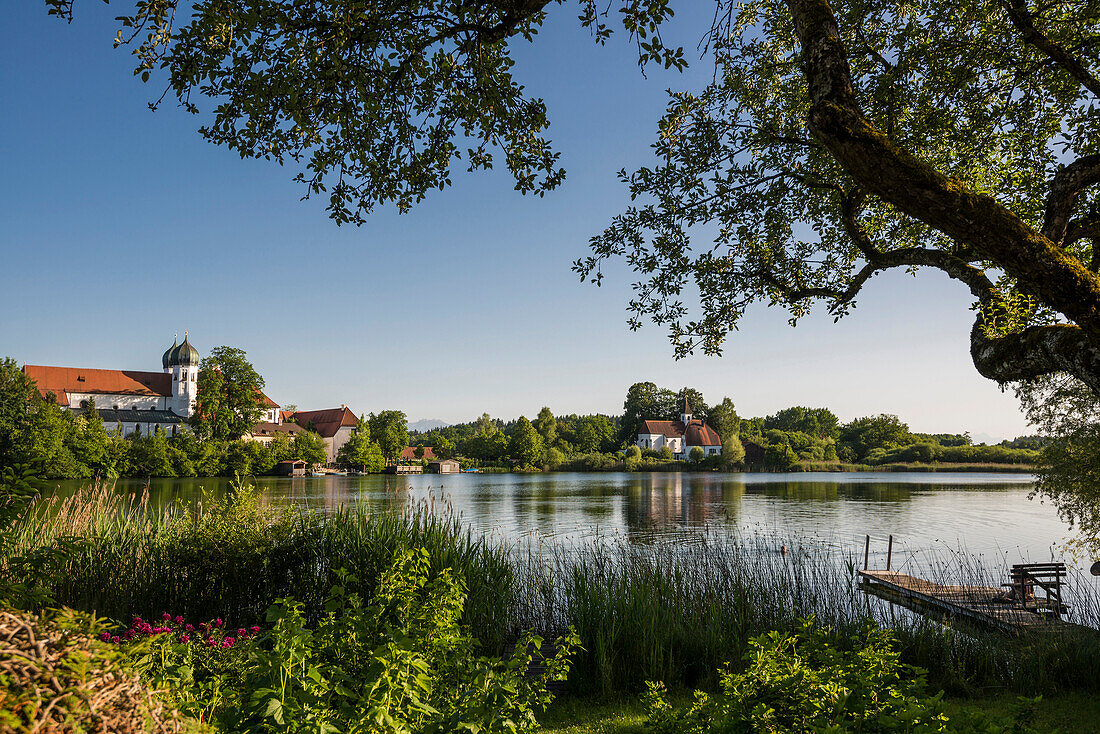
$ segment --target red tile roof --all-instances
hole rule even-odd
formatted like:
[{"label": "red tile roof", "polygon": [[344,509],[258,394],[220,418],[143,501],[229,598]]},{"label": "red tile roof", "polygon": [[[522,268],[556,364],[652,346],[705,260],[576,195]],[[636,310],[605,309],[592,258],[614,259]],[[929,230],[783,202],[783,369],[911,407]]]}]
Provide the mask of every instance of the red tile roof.
[{"label": "red tile roof", "polygon": [[701,420],[691,420],[687,427],[680,421],[654,420],[645,420],[638,431],[639,435],[663,435],[669,438],[684,437],[686,446],[721,446],[721,439],[715,431]]},{"label": "red tile roof", "polygon": [[250,433],[254,436],[267,435],[273,435],[277,433],[284,433],[290,435],[294,435],[306,430],[300,426],[292,423],[284,423],[278,424],[270,422],[260,422],[255,425]]},{"label": "red tile roof", "polygon": [[325,438],[333,438],[341,427],[356,426],[357,420],[355,415],[347,406],[339,408],[311,411],[298,411],[290,415],[289,419],[308,429],[312,430]]},{"label": "red tile roof", "polygon": [[58,367],[31,365],[24,365],[23,372],[34,381],[43,395],[53,391],[61,405],[68,405],[68,393],[115,394],[166,397],[172,396],[172,376],[168,373]]},{"label": "red tile roof", "polygon": [[701,420],[691,420],[687,428],[685,445],[692,446],[721,446],[721,439],[715,431]]},{"label": "red tile roof", "polygon": [[662,435],[672,438],[680,437],[684,435],[684,424],[680,421],[656,420],[645,420],[638,434]]},{"label": "red tile roof", "polygon": [[[400,456],[400,460],[417,460],[415,453],[417,447],[406,447],[402,452]],[[437,458],[433,451],[433,447],[424,447],[424,452],[421,458],[431,460]]]}]

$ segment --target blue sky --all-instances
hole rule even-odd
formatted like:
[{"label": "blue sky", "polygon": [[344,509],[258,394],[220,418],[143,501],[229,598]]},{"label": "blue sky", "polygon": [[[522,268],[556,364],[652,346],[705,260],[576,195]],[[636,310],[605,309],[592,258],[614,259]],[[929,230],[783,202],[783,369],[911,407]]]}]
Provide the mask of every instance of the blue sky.
[{"label": "blue sky", "polygon": [[[455,176],[455,187],[432,195],[407,215],[380,208],[362,228],[334,226],[318,201],[303,202],[291,170],[206,144],[195,132],[199,120],[168,104],[154,114],[145,105],[160,89],[134,79],[129,54],[111,48],[117,7],[82,2],[71,26],[47,17],[41,0],[5,6],[0,33],[0,244],[0,354],[28,363],[155,370],[174,333],[188,331],[201,352],[221,343],[245,348],[276,401],[314,409],[347,403],[358,413],[399,408],[412,419],[469,420],[484,411],[500,417],[531,416],[546,404],[556,412],[619,412],[628,385],[646,379],[668,387],[695,386],[713,403],[728,395],[744,415],[763,415],[794,404],[831,407],[843,420],[872,413],[896,413],[918,431],[965,431],[996,440],[1028,431],[1013,397],[977,375],[968,357],[969,297],[965,289],[935,273],[892,274],[872,280],[853,315],[835,325],[828,316],[811,317],[792,330],[781,311],[751,310],[721,358],[700,355],[676,361],[663,330],[652,326],[633,334],[624,326],[631,274],[613,266],[602,289],[580,284],[569,265],[628,199],[614,172],[649,161],[649,145],[669,87],[689,86],[707,74],[701,63],[684,75],[657,73],[643,80],[623,36],[597,48],[566,5],[556,11],[534,45],[518,51],[518,77],[549,105],[552,137],[568,172],[564,186],[542,199],[519,195],[506,171]],[[694,49],[699,18],[683,17],[668,31],[676,41]]]}]

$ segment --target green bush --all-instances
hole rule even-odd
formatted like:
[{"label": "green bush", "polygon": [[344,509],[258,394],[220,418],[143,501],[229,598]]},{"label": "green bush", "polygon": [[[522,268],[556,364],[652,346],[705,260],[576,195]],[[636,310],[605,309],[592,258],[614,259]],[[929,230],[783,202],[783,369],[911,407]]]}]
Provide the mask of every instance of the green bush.
[{"label": "green bush", "polygon": [[692,704],[677,710],[669,702],[662,684],[649,682],[645,698],[648,730],[654,734],[756,733],[797,734],[889,733],[982,732],[1030,731],[1017,720],[1010,730],[980,719],[954,724],[943,711],[940,694],[928,695],[924,670],[900,663],[889,632],[870,626],[859,636],[835,645],[827,628],[815,627],[811,618],[793,633],[772,632],[753,639],[745,659],[747,667],[742,673],[722,672],[720,693],[710,695],[698,691]]},{"label": "green bush", "polygon": [[[478,656],[477,643],[461,623],[466,597],[466,583],[447,569],[432,575],[430,554],[424,548],[398,552],[390,568],[375,582],[376,591],[369,604],[349,588],[359,584],[353,575],[340,572],[341,584],[334,587],[324,605],[326,614],[311,628],[300,602],[282,598],[266,612],[271,629],[254,643],[204,654],[204,646],[182,643],[177,635],[161,634],[159,651],[147,657],[148,674],[173,690],[180,708],[219,722],[221,730],[233,732],[370,732],[380,734],[410,734],[414,732],[528,732],[538,727],[535,714],[552,700],[546,684],[565,679],[577,636],[571,632],[555,641],[537,674],[531,664],[543,653],[543,640],[530,634],[521,637],[508,659]],[[216,682],[217,705],[212,707],[210,681]],[[226,663],[236,649],[244,652]]]}]

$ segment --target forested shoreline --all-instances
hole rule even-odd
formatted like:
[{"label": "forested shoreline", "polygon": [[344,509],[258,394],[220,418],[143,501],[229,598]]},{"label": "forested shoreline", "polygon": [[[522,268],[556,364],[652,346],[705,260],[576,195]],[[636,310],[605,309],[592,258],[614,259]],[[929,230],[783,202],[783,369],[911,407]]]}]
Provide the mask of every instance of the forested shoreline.
[{"label": "forested shoreline", "polygon": [[[1041,439],[1025,437],[993,446],[973,445],[968,434],[916,434],[895,415],[865,416],[843,424],[828,408],[791,407],[765,417],[741,418],[729,397],[709,406],[701,392],[688,386],[677,391],[644,381],[628,388],[623,414],[556,415],[546,406],[534,418],[498,419],[486,413],[475,421],[410,433],[404,412],[389,410],[361,418],[337,458],[337,464],[371,472],[382,471],[387,461],[396,461],[404,446],[414,447],[412,462],[426,463],[431,457],[458,458],[465,469],[488,471],[845,471],[900,467],[917,470],[984,465],[1024,470],[1040,463]],[[186,422],[170,437],[159,427],[151,433],[108,431],[92,402],[79,411],[66,410],[45,394],[10,359],[0,362],[0,466],[32,466],[40,476],[51,478],[183,477],[268,475],[283,460],[300,459],[315,467],[327,464],[324,439],[308,429],[292,437],[280,433],[263,442],[205,431],[199,421]],[[648,450],[634,445],[641,420],[677,420],[684,402],[722,438],[722,454],[703,458],[701,450],[676,461],[670,449]]]}]

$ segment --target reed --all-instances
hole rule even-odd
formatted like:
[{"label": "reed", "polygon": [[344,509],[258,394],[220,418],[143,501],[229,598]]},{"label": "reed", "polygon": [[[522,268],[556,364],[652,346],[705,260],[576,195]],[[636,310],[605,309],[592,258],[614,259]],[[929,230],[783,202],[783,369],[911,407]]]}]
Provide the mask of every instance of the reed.
[{"label": "reed", "polygon": [[[673,543],[605,539],[573,545],[555,543],[512,545],[474,534],[444,504],[432,500],[401,511],[377,511],[353,504],[327,514],[263,508],[248,490],[190,505],[150,506],[146,495],[124,496],[98,484],[69,499],[40,500],[11,531],[7,557],[0,559],[0,571],[23,570],[48,587],[57,603],[121,620],[169,612],[195,619],[223,618],[231,624],[261,623],[264,610],[280,597],[302,601],[309,618],[323,614],[323,600],[343,568],[357,576],[350,590],[371,597],[375,579],[401,548],[426,547],[435,571],[448,567],[463,575],[469,591],[464,620],[487,653],[500,654],[527,629],[551,639],[573,625],[583,644],[568,682],[575,692],[607,694],[639,691],[648,679],[674,686],[711,686],[720,667],[739,664],[751,637],[772,630],[792,630],[808,615],[833,628],[838,645],[868,622],[892,629],[904,660],[929,670],[931,683],[956,695],[999,689],[1026,692],[1100,689],[1100,643],[1096,634],[1034,635],[1014,640],[997,633],[949,628],[856,589],[857,559],[823,543],[763,534],[732,535],[707,529]],[[960,552],[905,560],[920,566],[920,576],[943,583],[999,584],[1004,570],[983,558]],[[1100,629],[1100,597],[1086,580],[1070,578],[1071,621]],[[19,564],[17,556],[33,558],[50,547],[63,547],[60,564]]]},{"label": "reed", "polygon": [[276,599],[291,597],[303,602],[311,619],[323,614],[322,603],[343,568],[358,580],[345,586],[367,598],[373,594],[374,582],[400,549],[425,547],[431,555],[433,572],[449,567],[464,576],[469,589],[465,620],[489,649],[503,648],[514,571],[506,547],[483,542],[455,519],[444,517],[428,505],[418,505],[403,512],[373,512],[363,505],[352,505],[325,515],[294,509],[277,511],[261,507],[248,490],[226,497],[205,496],[201,503],[150,508],[147,496],[126,497],[103,485],[94,485],[66,499],[40,499],[13,532],[7,559],[0,559],[0,566],[13,567],[15,558],[45,558],[44,549],[62,547],[61,563],[18,564],[25,576],[20,581],[45,585],[56,603],[124,621],[135,615],[153,619],[165,611],[196,619],[222,618],[243,626],[262,621],[264,612]]}]

